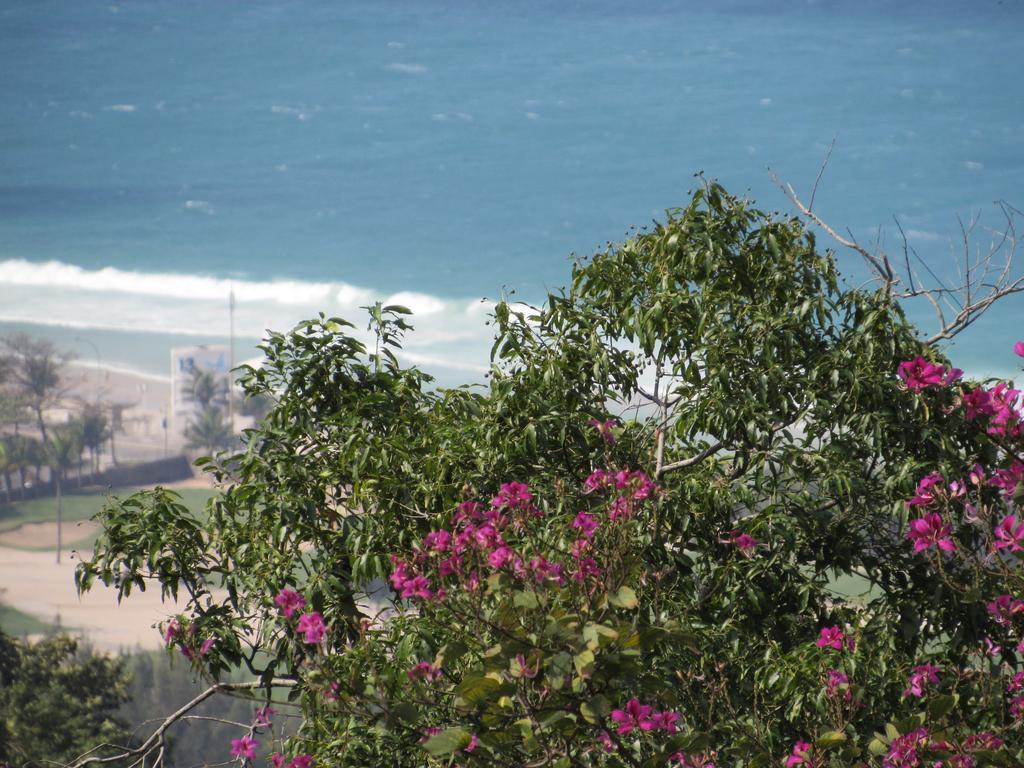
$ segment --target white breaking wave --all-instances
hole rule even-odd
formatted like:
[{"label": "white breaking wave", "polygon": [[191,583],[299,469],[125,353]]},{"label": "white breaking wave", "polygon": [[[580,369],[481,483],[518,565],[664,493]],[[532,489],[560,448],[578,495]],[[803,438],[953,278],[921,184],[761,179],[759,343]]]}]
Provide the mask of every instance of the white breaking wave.
[{"label": "white breaking wave", "polygon": [[110,105],[104,108],[106,111],[126,113],[132,113],[138,110],[134,104],[113,104],[115,105]]},{"label": "white breaking wave", "polygon": [[408,334],[403,345],[407,361],[462,371],[486,372],[492,331],[485,324],[491,305],[476,298],[445,298],[414,291],[385,292],[341,282],[319,282],[295,280],[233,280],[209,275],[135,272],[111,267],[91,269],[56,261],[34,262],[20,259],[0,260],[0,321],[33,323],[42,325],[196,336],[227,336],[229,325],[229,294],[235,294],[234,327],[238,337],[263,338],[268,330],[285,331],[321,312],[354,322],[353,334],[368,342],[366,312],[360,308],[378,301],[409,307],[415,329]]}]

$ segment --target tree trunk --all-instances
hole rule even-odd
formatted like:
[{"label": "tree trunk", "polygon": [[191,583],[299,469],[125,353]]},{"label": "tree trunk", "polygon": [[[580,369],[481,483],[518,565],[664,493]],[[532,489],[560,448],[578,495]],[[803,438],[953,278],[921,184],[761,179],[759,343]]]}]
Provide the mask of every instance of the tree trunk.
[{"label": "tree trunk", "polygon": [[25,466],[18,466],[19,486],[19,490],[20,500],[25,501]]},{"label": "tree trunk", "polygon": [[11,474],[9,469],[5,469],[3,473],[5,496],[6,503],[9,505],[11,502]]}]

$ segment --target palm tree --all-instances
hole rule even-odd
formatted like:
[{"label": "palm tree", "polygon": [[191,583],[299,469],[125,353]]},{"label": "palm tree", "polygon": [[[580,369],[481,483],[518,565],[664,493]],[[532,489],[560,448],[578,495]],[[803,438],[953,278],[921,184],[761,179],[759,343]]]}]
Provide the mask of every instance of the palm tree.
[{"label": "palm tree", "polygon": [[68,423],[54,428],[47,446],[47,454],[56,490],[57,510],[57,545],[56,562],[60,563],[62,540],[62,488],[66,471],[80,461],[82,447],[79,430],[74,423]]},{"label": "palm tree", "polygon": [[190,449],[201,449],[211,453],[217,450],[226,448],[231,444],[233,437],[230,426],[225,420],[222,412],[219,408],[211,406],[201,411],[189,425],[186,431],[187,444]]},{"label": "palm tree", "polygon": [[227,379],[211,371],[197,368],[193,370],[193,376],[187,387],[185,394],[186,399],[196,404],[200,411],[206,411],[213,406],[223,406],[227,400]]},{"label": "palm tree", "polygon": [[99,470],[99,458],[103,445],[111,436],[108,427],[108,420],[101,406],[97,404],[88,404],[83,407],[80,417],[82,447],[90,452],[90,476],[94,477]]},{"label": "palm tree", "polygon": [[70,358],[68,354],[58,351],[51,341],[40,339],[35,339],[23,333],[16,333],[2,340],[8,352],[5,362],[6,376],[34,414],[43,442],[48,440],[47,430],[43,416],[44,410],[61,397],[62,368]]}]

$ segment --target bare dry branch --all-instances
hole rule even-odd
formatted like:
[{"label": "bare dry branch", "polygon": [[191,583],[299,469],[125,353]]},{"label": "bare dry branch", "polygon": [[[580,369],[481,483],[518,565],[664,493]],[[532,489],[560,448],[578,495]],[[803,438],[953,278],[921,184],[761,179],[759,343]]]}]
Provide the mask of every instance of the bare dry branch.
[{"label": "bare dry branch", "polygon": [[[1024,292],[1024,274],[1018,274],[1014,261],[1019,244],[1016,229],[1016,217],[1022,212],[1002,200],[995,203],[1003,215],[1004,224],[1001,229],[992,231],[993,239],[986,249],[975,248],[981,215],[975,214],[966,222],[958,218],[960,229],[960,253],[954,259],[959,281],[957,285],[948,285],[913,248],[899,220],[895,219],[903,244],[903,265],[900,271],[895,270],[881,243],[873,252],[858,243],[854,237],[841,235],[812,210],[815,194],[832,150],[831,146],[815,182],[809,206],[804,204],[791,185],[780,180],[777,174],[769,169],[769,175],[804,217],[820,228],[836,242],[860,255],[875,278],[882,282],[882,289],[899,299],[924,298],[930,303],[936,315],[938,330],[924,341],[929,344],[951,339],[977,321],[993,304],[1010,295]],[[912,256],[929,275],[931,284],[926,284],[911,264]]]},{"label": "bare dry branch", "polygon": [[[67,768],[81,768],[90,764],[107,764],[137,758],[130,766],[143,766],[147,757],[155,751],[162,755],[165,747],[164,739],[166,732],[173,724],[186,717],[190,711],[207,699],[218,693],[230,693],[242,691],[250,691],[266,687],[263,682],[256,681],[244,683],[219,683],[209,687],[163,720],[158,728],[139,747],[131,748],[109,744],[100,745],[81,756]],[[294,687],[297,681],[284,678],[274,678],[269,682],[269,687]],[[93,754],[102,749],[112,749],[121,750],[120,754],[103,757]],[[159,764],[159,758],[153,765]]]}]

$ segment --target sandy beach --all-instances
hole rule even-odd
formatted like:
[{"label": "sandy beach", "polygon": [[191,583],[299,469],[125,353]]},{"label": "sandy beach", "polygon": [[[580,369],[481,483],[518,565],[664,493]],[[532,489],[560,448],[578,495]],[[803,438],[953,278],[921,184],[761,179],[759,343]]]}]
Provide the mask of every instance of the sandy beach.
[{"label": "sandy beach", "polygon": [[160,634],[155,625],[178,610],[175,603],[162,601],[158,586],[140,594],[135,592],[119,605],[115,591],[100,584],[82,596],[77,595],[74,583],[74,571],[80,561],[76,552],[66,551],[60,564],[55,564],[54,551],[31,551],[0,546],[0,589],[4,590],[3,599],[6,604],[51,623],[59,616],[61,626],[81,634],[97,648],[110,651],[131,650],[137,648],[154,649],[162,646]]},{"label": "sandy beach", "polygon": [[[161,600],[159,585],[133,594],[118,605],[115,591],[100,584],[79,598],[74,586],[74,571],[81,559],[72,547],[63,551],[60,565],[55,562],[55,553],[51,543],[55,540],[56,522],[32,522],[0,535],[0,601],[49,623],[59,617],[60,625],[81,634],[100,649],[111,650],[161,647],[161,638],[154,625],[179,610],[173,602]],[[68,388],[65,408],[52,411],[54,422],[76,411],[76,402],[96,400],[124,405],[124,429],[116,437],[116,454],[119,463],[147,461],[181,453],[182,440],[164,432],[162,423],[169,401],[169,381],[77,363],[68,367],[66,377]],[[70,545],[88,539],[98,531],[96,522],[64,522],[61,537]],[[171,487],[211,487],[205,477],[167,485]],[[101,459],[104,468],[112,464],[109,450]]]}]

